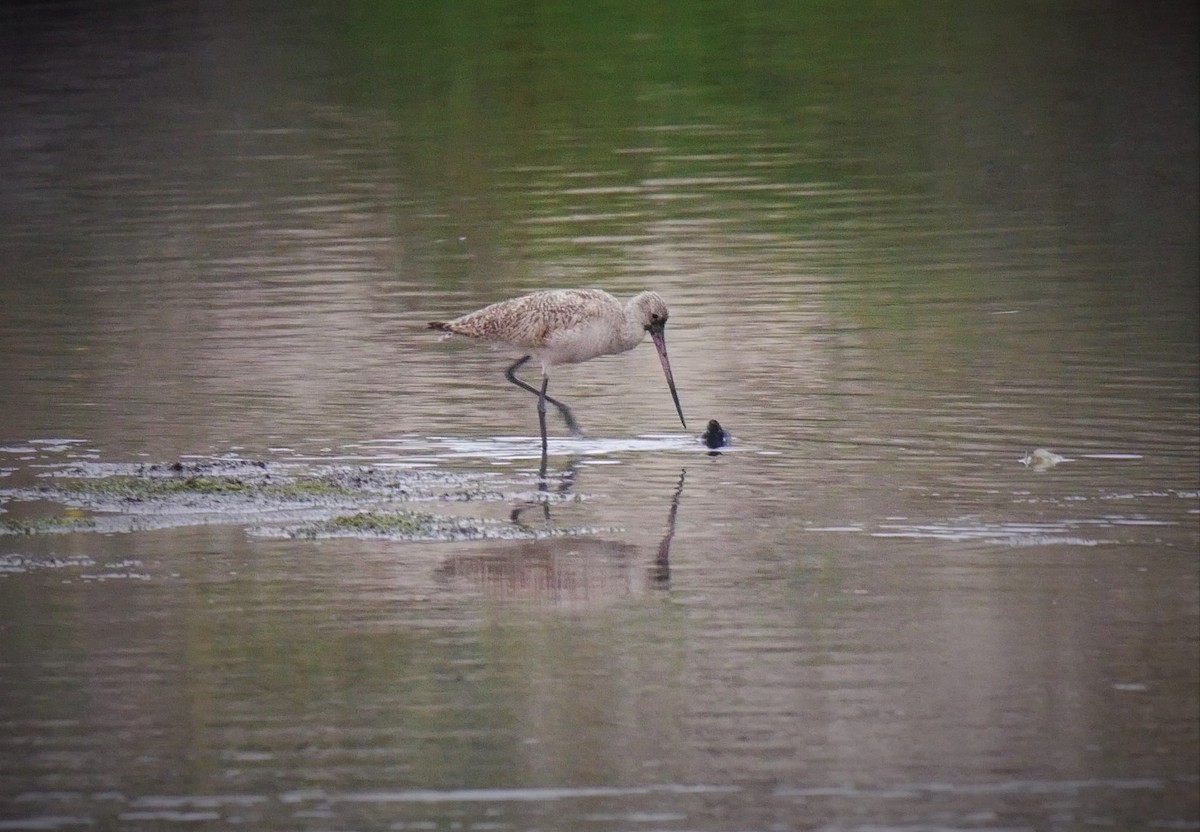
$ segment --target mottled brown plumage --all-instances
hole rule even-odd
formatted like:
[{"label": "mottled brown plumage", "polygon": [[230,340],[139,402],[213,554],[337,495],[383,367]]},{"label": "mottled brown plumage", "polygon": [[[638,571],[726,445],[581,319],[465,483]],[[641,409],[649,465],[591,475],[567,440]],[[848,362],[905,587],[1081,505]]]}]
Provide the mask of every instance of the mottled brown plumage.
[{"label": "mottled brown plumage", "polygon": [[642,341],[649,327],[657,322],[665,323],[669,315],[665,302],[654,292],[643,292],[624,305],[605,291],[593,289],[566,289],[541,291],[493,304],[450,321],[429,323],[431,328],[482,341],[507,343],[528,352],[542,363],[544,372],[557,364],[578,363],[603,355],[616,354],[630,350]]}]

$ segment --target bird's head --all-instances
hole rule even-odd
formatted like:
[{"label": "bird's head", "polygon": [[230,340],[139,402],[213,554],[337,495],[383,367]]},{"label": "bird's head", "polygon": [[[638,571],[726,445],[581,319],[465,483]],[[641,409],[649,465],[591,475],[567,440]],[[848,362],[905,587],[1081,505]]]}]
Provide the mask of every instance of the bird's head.
[{"label": "bird's head", "polygon": [[656,292],[644,292],[634,298],[639,318],[645,330],[653,335],[662,333],[669,316],[669,311],[664,300]]}]

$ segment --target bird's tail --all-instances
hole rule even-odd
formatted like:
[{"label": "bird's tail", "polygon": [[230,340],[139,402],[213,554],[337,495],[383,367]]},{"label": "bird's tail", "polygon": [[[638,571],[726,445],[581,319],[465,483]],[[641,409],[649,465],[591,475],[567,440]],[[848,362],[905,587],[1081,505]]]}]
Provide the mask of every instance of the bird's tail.
[{"label": "bird's tail", "polygon": [[448,322],[436,321],[434,322],[429,322],[427,326],[432,330],[443,331],[447,332],[451,331]]}]

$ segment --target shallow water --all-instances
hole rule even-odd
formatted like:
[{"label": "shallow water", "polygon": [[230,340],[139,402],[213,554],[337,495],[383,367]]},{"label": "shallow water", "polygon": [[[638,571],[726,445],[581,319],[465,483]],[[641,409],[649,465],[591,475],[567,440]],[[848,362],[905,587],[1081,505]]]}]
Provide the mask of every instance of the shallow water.
[{"label": "shallow water", "polygon": [[[253,461],[303,470],[418,472],[487,482],[469,501],[451,486],[414,507],[507,530],[489,540],[289,539],[257,533],[273,505],[226,512],[132,503],[109,507],[107,531],[0,537],[0,829],[790,829],[1196,829],[1200,823],[1200,406],[1197,303],[1195,18],[1162,4],[1128,11],[970,4],[914,14],[853,8],[767,17],[751,12],[530,16],[506,5],[468,15],[447,3],[403,13],[311,3],[258,11],[170,3],[156,16],[53,7],[13,12],[0,141],[0,352],[0,518],[88,517],[91,510],[28,491],[69,466]],[[672,306],[667,341],[689,430],[681,430],[652,347],[555,372],[550,392],[571,404],[587,435],[572,439],[551,413],[550,478],[540,491],[534,401],[502,378],[514,354],[441,339],[422,325],[537,287],[591,285],[623,295],[654,287]],[[697,439],[710,417],[733,432],[733,446],[713,455]],[[1064,459],[1021,462],[1041,447]]]}]

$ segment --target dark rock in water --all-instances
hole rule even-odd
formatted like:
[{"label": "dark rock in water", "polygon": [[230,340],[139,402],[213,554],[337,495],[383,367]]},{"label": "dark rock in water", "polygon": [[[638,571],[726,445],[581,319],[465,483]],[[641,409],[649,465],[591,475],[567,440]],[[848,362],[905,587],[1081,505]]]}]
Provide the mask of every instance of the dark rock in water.
[{"label": "dark rock in water", "polygon": [[723,447],[727,445],[731,442],[732,437],[720,424],[717,420],[714,419],[709,421],[707,428],[701,438],[705,445],[711,449],[715,449]]}]

